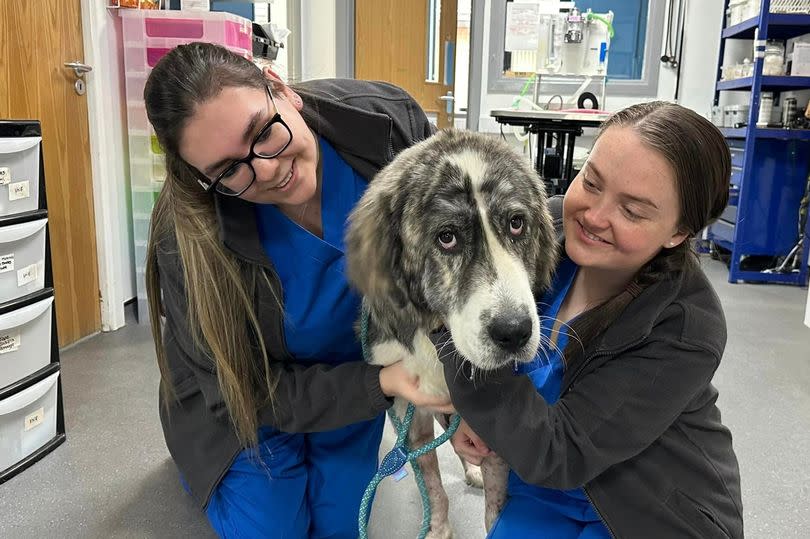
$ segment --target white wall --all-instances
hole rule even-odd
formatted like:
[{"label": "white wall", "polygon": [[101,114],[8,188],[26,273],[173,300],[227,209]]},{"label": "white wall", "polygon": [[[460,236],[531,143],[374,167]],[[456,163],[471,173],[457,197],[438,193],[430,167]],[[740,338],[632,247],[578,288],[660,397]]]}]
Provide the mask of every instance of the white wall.
[{"label": "white wall", "polygon": [[102,319],[102,331],[116,330],[124,324],[124,302],[135,297],[134,254],[132,242],[132,229],[129,192],[130,188],[124,93],[123,60],[121,36],[121,22],[115,11],[104,8],[106,3],[93,0],[81,0],[85,63],[93,66],[93,71],[87,74],[87,95],[91,158],[93,178]]},{"label": "white wall", "polygon": [[301,41],[302,45],[301,58],[301,80],[305,80],[321,78],[331,78],[336,76],[335,50],[336,46],[336,17],[335,2],[320,0],[301,0]]}]

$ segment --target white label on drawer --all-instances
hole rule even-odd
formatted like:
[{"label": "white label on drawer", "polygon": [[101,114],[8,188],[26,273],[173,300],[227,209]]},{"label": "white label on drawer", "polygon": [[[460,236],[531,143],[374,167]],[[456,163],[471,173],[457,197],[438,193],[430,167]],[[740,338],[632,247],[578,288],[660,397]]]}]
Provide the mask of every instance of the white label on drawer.
[{"label": "white label on drawer", "polygon": [[11,179],[11,176],[9,167],[0,167],[0,185],[4,185],[10,183]]},{"label": "white label on drawer", "polygon": [[0,273],[2,273],[14,270],[14,253],[4,255],[0,256]]},{"label": "white label on drawer", "polygon": [[13,201],[26,198],[29,198],[30,194],[29,189],[29,180],[9,184],[9,201]]},{"label": "white label on drawer", "polygon": [[40,408],[33,413],[25,417],[25,425],[24,430],[27,431],[32,429],[40,425],[44,420],[44,407]]},{"label": "white label on drawer", "polygon": [[0,354],[4,354],[18,350],[21,344],[21,335],[19,332],[15,334],[0,334]]},{"label": "white label on drawer", "polygon": [[38,276],[38,268],[39,264],[35,263],[28,266],[17,271],[18,287],[21,287],[36,280]]}]

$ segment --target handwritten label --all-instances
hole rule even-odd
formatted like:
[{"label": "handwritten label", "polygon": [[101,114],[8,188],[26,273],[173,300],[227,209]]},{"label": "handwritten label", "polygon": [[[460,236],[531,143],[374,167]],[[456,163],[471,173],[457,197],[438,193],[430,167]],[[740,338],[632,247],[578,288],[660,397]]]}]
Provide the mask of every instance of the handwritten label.
[{"label": "handwritten label", "polygon": [[29,283],[36,281],[39,272],[37,267],[40,266],[36,263],[28,266],[17,271],[17,275],[18,287],[21,287]]},{"label": "handwritten label", "polygon": [[0,273],[2,273],[14,270],[14,257],[15,259],[14,253],[4,255],[0,256]]},{"label": "handwritten label", "polygon": [[8,334],[0,335],[0,354],[4,354],[6,353],[13,352],[19,349],[21,344],[21,336],[19,332],[15,334]]},{"label": "handwritten label", "polygon": [[24,430],[28,431],[42,424],[45,418],[44,407],[37,409],[34,413],[25,416],[25,425]]},{"label": "handwritten label", "polygon": [[0,185],[5,185],[11,182],[11,175],[9,167],[0,167]]},{"label": "handwritten label", "polygon": [[26,198],[29,198],[30,194],[29,189],[29,180],[22,181],[9,184],[9,201],[13,201]]}]

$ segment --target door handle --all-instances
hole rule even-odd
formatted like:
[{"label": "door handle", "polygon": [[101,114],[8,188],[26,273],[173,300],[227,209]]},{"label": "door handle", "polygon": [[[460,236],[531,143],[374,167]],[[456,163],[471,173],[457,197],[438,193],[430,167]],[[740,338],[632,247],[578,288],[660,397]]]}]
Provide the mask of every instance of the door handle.
[{"label": "door handle", "polygon": [[85,73],[92,71],[93,68],[91,66],[78,61],[74,61],[72,62],[65,62],[64,65],[65,67],[73,69],[77,78],[82,78]]},{"label": "door handle", "polygon": [[449,114],[453,114],[455,98],[452,91],[448,91],[446,95],[438,97],[438,101],[445,101],[446,113]]}]

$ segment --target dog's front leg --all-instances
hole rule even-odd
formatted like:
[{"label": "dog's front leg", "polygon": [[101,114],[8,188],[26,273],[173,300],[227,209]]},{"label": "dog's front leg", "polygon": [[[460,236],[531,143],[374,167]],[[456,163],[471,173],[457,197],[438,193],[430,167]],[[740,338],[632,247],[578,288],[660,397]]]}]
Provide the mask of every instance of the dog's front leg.
[{"label": "dog's front leg", "polygon": [[[452,537],[452,531],[448,518],[448,498],[442,484],[437,455],[435,451],[431,451],[416,459],[422,471],[428,494],[431,508],[431,515],[430,530],[426,539],[448,539]],[[434,439],[434,419],[433,414],[424,410],[416,409],[409,434],[410,449],[416,449],[428,443]]]},{"label": "dog's front leg", "polygon": [[[456,454],[460,461],[464,470],[465,480],[467,484],[476,488],[483,488],[483,479],[480,466],[469,463],[461,455]],[[451,416],[443,414],[436,414],[435,419],[445,431],[448,430]]]},{"label": "dog's front leg", "polygon": [[499,456],[493,454],[483,459],[481,466],[481,470],[483,478],[485,503],[485,526],[488,533],[499,515],[506,501],[506,496],[509,468],[508,464]]}]

